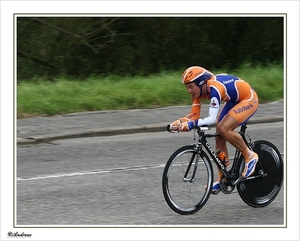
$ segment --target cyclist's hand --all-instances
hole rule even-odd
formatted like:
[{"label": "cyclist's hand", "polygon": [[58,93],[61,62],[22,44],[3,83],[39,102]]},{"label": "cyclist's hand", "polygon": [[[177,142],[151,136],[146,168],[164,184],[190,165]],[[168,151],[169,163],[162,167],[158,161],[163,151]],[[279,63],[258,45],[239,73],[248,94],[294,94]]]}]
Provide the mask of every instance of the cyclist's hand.
[{"label": "cyclist's hand", "polygon": [[188,122],[184,122],[180,124],[179,129],[179,130],[183,132],[187,132],[190,131],[190,125],[189,127]]},{"label": "cyclist's hand", "polygon": [[179,120],[174,121],[172,124],[168,125],[168,131],[178,131],[187,132],[193,129],[194,127],[195,129],[195,121],[191,121],[181,122],[183,121],[179,119]]},{"label": "cyclist's hand", "polygon": [[181,119],[177,120],[170,124],[170,128],[168,128],[172,131],[179,131],[179,129],[181,124],[181,120],[179,120]]},{"label": "cyclist's hand", "polygon": [[187,132],[193,129],[197,126],[195,119],[194,121],[192,121],[182,122],[179,128],[179,130],[183,132]]}]

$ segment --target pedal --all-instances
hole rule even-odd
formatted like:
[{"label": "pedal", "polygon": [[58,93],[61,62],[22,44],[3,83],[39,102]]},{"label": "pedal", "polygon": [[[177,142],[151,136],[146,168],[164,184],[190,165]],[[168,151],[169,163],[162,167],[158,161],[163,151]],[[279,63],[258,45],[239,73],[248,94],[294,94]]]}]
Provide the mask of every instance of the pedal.
[{"label": "pedal", "polygon": [[266,177],[267,176],[267,172],[266,174],[263,170],[260,169],[258,172],[258,174],[262,176],[262,177]]}]

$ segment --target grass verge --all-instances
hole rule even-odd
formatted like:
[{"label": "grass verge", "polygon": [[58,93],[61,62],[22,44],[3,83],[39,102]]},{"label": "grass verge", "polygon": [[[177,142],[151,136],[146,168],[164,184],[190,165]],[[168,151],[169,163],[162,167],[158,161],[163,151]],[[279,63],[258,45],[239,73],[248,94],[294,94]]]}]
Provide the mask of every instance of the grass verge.
[{"label": "grass verge", "polygon": [[[19,81],[17,85],[17,118],[21,118],[33,116],[38,116],[53,115],[87,111],[124,109],[151,108],[179,105],[187,105],[191,104],[191,99],[185,88],[180,82],[182,71],[168,73],[166,72],[145,77],[140,76],[132,77],[121,77],[117,76],[99,77],[95,76],[87,78],[83,81],[74,79],[60,78],[54,81],[50,81],[40,78],[33,82]],[[281,65],[272,64],[266,67],[258,65],[254,67],[244,64],[238,69],[229,73],[238,76],[251,84],[258,94],[261,103],[273,101],[283,98],[284,86],[283,79],[283,69]],[[227,72],[224,70],[212,70],[215,74]]]}]

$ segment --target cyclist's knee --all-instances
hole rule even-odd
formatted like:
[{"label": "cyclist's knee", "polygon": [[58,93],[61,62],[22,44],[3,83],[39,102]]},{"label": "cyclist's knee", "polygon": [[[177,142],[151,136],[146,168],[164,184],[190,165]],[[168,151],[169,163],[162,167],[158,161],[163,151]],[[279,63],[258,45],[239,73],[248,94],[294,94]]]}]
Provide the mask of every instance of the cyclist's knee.
[{"label": "cyclist's knee", "polygon": [[224,135],[222,134],[223,132],[221,127],[220,129],[220,123],[217,123],[216,128],[216,133],[220,134],[220,135],[215,137],[216,142],[224,142],[225,140],[224,139]]},{"label": "cyclist's knee", "polygon": [[217,133],[219,133],[220,135],[221,136],[216,138],[223,139],[230,130],[229,126],[225,125],[223,124],[225,123],[218,123],[217,128],[216,127]]},{"label": "cyclist's knee", "polygon": [[229,115],[227,115],[221,122],[217,124],[217,130],[220,135],[224,137],[226,137],[226,135],[232,131],[234,131],[234,129],[238,127],[239,123],[235,118]]}]

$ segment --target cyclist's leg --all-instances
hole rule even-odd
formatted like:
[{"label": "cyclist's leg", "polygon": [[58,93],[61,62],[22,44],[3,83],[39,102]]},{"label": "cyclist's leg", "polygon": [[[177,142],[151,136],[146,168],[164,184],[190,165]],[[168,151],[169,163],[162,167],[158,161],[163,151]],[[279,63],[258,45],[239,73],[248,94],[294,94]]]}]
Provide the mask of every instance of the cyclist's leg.
[{"label": "cyclist's leg", "polygon": [[249,94],[250,94],[250,98],[243,100],[239,102],[230,109],[226,116],[222,119],[223,120],[219,123],[218,128],[220,135],[226,139],[229,143],[239,150],[240,150],[244,157],[245,161],[245,169],[242,175],[246,177],[250,176],[254,171],[258,158],[257,154],[249,150],[249,149],[244,142],[242,138],[238,133],[234,131],[239,125],[247,120],[256,112],[258,105],[258,99],[256,94],[252,89]]},{"label": "cyclist's leg", "polygon": [[[229,103],[225,103],[217,119],[216,128],[216,133],[219,133],[219,124],[222,120],[232,108],[236,103],[231,103],[227,102]],[[219,149],[224,151],[227,157],[229,157],[226,143],[227,143],[226,139],[222,136],[219,136],[215,138],[216,146],[216,151]],[[217,186],[217,183],[220,183],[221,179],[223,174],[219,168],[218,169],[218,174],[217,178],[214,183],[215,185],[213,186]]]},{"label": "cyclist's leg", "polygon": [[[236,103],[231,103],[227,102],[229,103],[225,103],[217,119],[216,128],[216,132],[219,133],[219,124],[222,120],[228,113],[232,108],[235,104]],[[219,136],[215,138],[216,144],[216,150],[218,149],[223,150],[226,154],[228,157],[228,152],[226,143],[226,139],[223,136]]]},{"label": "cyclist's leg", "polygon": [[[225,153],[227,157],[229,157],[228,152],[228,151],[226,143],[226,139],[220,136],[218,137],[216,137],[216,153],[218,149],[223,150]],[[221,179],[223,174],[219,168],[218,169],[218,173],[217,178],[214,183],[220,183]],[[218,134],[218,129],[217,132]]]}]

